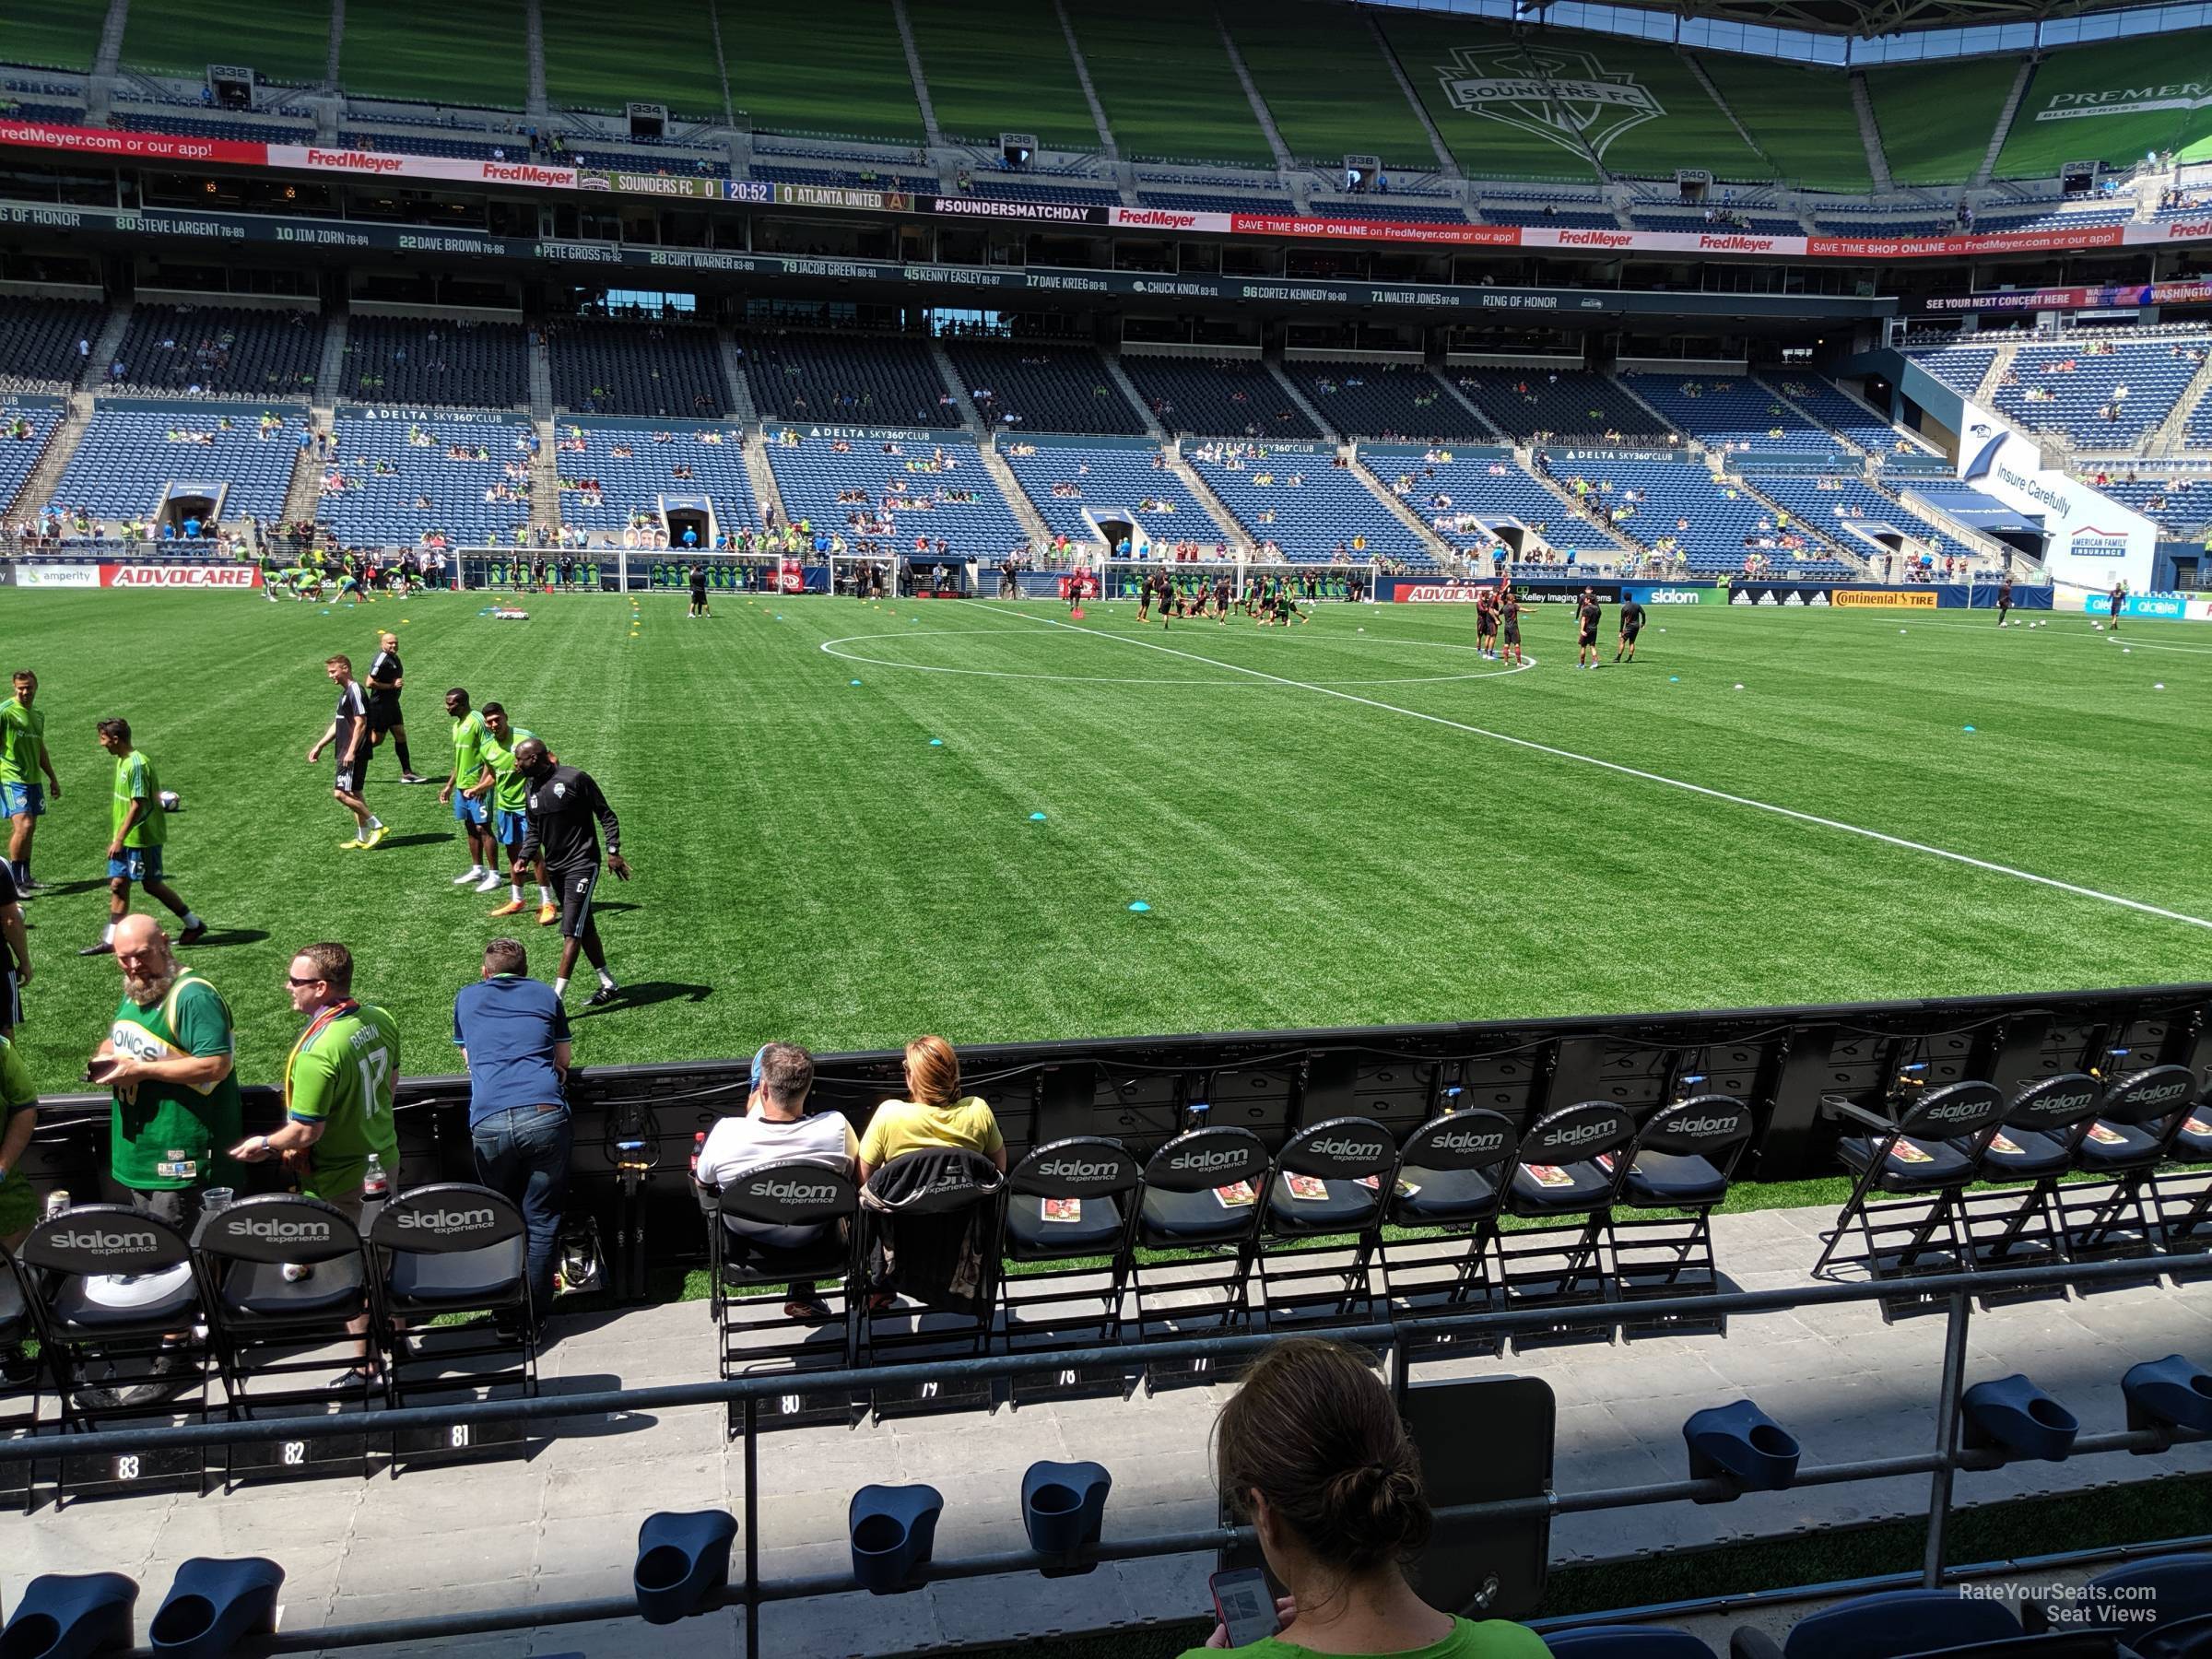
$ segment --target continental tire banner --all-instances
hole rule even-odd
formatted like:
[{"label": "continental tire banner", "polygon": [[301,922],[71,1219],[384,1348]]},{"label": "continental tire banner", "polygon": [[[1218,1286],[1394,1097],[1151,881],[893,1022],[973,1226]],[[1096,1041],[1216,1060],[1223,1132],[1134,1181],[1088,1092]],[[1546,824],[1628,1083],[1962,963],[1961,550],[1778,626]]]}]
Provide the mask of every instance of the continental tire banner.
[{"label": "continental tire banner", "polygon": [[1871,590],[1835,589],[1830,595],[1832,606],[1844,608],[1902,608],[1927,609],[1939,607],[1939,597],[1933,588]]}]

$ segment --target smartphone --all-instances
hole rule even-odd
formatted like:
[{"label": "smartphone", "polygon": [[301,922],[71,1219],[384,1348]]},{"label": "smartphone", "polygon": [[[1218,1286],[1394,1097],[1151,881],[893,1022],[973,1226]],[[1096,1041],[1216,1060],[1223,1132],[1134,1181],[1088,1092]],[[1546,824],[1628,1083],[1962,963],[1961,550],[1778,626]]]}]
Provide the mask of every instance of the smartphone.
[{"label": "smartphone", "polygon": [[1243,1647],[1275,1634],[1279,1628],[1275,1599],[1263,1569],[1250,1568],[1213,1574],[1209,1581],[1218,1618],[1226,1630],[1230,1648]]},{"label": "smartphone", "polygon": [[96,1083],[102,1082],[116,1068],[117,1061],[114,1056],[100,1056],[90,1061],[86,1067],[86,1080]]}]

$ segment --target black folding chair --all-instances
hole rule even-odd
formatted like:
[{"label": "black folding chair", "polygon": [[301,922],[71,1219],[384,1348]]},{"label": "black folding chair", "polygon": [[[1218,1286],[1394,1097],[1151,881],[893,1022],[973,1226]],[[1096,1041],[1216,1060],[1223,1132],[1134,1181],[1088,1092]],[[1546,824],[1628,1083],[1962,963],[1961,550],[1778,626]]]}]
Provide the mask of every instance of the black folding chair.
[{"label": "black folding chair", "polygon": [[[93,1430],[152,1418],[206,1418],[209,1349],[192,1329],[203,1322],[199,1287],[192,1270],[189,1245],[180,1231],[166,1221],[123,1205],[82,1204],[36,1225],[18,1250],[32,1324],[56,1389],[65,1429]],[[135,1390],[159,1396],[130,1403]]]},{"label": "black folding chair", "polygon": [[[372,1363],[352,1371],[357,1380],[335,1389],[329,1382],[335,1370],[356,1367],[349,1323],[370,1313],[369,1270],[364,1240],[351,1220],[333,1205],[287,1193],[250,1195],[201,1218],[193,1241],[202,1300],[232,1421],[280,1416],[322,1418],[338,1411],[366,1412],[382,1393]],[[364,1476],[368,1471],[369,1437],[361,1430],[354,1453]],[[235,1450],[228,1448],[220,1469],[227,1482],[239,1469]],[[286,1264],[308,1269],[303,1277],[287,1277]],[[304,1438],[296,1447],[304,1468],[308,1443]]]},{"label": "black folding chair", "polygon": [[[760,1426],[787,1427],[819,1421],[857,1420],[851,1394],[827,1395],[804,1387],[806,1371],[852,1368],[857,1357],[861,1294],[857,1281],[857,1188],[849,1171],[819,1162],[782,1161],[748,1171],[717,1189],[700,1189],[708,1235],[710,1312],[716,1323],[720,1375],[725,1380],[771,1372],[791,1372],[793,1391],[759,1408]],[[835,1282],[843,1310],[836,1324],[815,1326],[785,1316],[776,1291],[795,1282]],[[732,1401],[728,1408],[728,1431],[735,1436],[744,1427],[743,1403]],[[781,1235],[751,1236],[728,1225],[733,1219],[749,1228],[791,1230]]]},{"label": "black folding chair", "polygon": [[[1511,1119],[1489,1110],[1466,1110],[1433,1118],[1407,1136],[1385,1199],[1376,1257],[1386,1303],[1415,1317],[1440,1312],[1488,1311],[1494,1305],[1496,1286],[1489,1271],[1506,1186],[1520,1140]],[[1498,1338],[1412,1338],[1413,1346],[1444,1342],[1470,1353],[1495,1352]]]},{"label": "black folding chair", "polygon": [[2212,1250],[2212,1089],[2185,1115],[2168,1146],[2170,1166],[2155,1173],[2150,1183],[2150,1200],[2162,1250],[2170,1253],[2204,1253]]},{"label": "black folding chair", "polygon": [[[1830,1262],[1855,1226],[1864,1242],[1864,1254],[1850,1259],[1875,1278],[1905,1278],[1961,1270],[1967,1260],[1954,1200],[1981,1172],[1983,1153],[1993,1139],[2007,1108],[2004,1093],[1989,1082],[1968,1079],[1920,1092],[1904,1084],[1905,1095],[1891,1095],[1889,1116],[1833,1095],[1822,1098],[1821,1111],[1846,1126],[1836,1150],[1855,1182],[1812,1270],[1814,1277],[1830,1277]],[[1885,1315],[1904,1309],[1885,1304]]]},{"label": "black folding chair", "polygon": [[1347,1116],[1322,1121],[1295,1134],[1277,1156],[1264,1206],[1258,1262],[1269,1329],[1302,1323],[1362,1323],[1373,1310],[1369,1267],[1386,1196],[1385,1187],[1398,1162],[1399,1148],[1390,1133],[1369,1118]]},{"label": "black folding chair", "polygon": [[[871,1368],[984,1352],[994,1326],[1003,1252],[1005,1178],[990,1159],[970,1149],[930,1149],[906,1153],[872,1172],[861,1194],[859,1216],[864,1267],[871,1294],[861,1316],[862,1349]],[[900,1413],[942,1411],[989,1406],[994,1385],[986,1379],[969,1383],[902,1382],[888,1378],[871,1390],[871,1408],[877,1418]]]},{"label": "black folding chair", "polygon": [[[1754,1115],[1746,1102],[1728,1095],[1710,1094],[1691,1097],[1658,1109],[1641,1125],[1620,1194],[1619,1205],[1638,1214],[1625,1218],[1616,1209],[1609,1217],[1607,1242],[1617,1292],[1623,1301],[1713,1294],[1721,1288],[1712,1243],[1711,1215],[1723,1200],[1755,1128]],[[1659,1331],[1679,1333],[1691,1327],[1724,1331],[1724,1318],[1690,1322],[1678,1318],[1624,1327],[1629,1335]]]},{"label": "black folding chair", "polygon": [[[2106,1091],[2094,1077],[2078,1071],[2036,1079],[2016,1092],[1979,1159],[1982,1183],[1959,1190],[1956,1201],[1962,1242],[1970,1264],[1976,1269],[2030,1265],[2063,1260],[2063,1243],[2054,1219],[2053,1200],[2062,1178],[2072,1169],[2077,1147],[2097,1115]],[[1971,1139],[1952,1143],[1962,1154],[1971,1152]]]},{"label": "black folding chair", "polygon": [[2074,1147],[2074,1169],[2092,1180],[2060,1184],[2053,1196],[2062,1240],[2068,1257],[2077,1261],[2120,1258],[2155,1253],[2160,1246],[2159,1228],[2148,1200],[2155,1173],[2191,1115],[2200,1091],[2194,1074],[2183,1065],[2163,1064],[2121,1077],[2110,1086],[2094,1119]]},{"label": "black folding chair", "polygon": [[[23,1359],[36,1335],[27,1290],[15,1255],[0,1243],[0,1356],[6,1356],[15,1377],[0,1376],[0,1438],[34,1430],[38,1423],[42,1394],[41,1384],[46,1369],[42,1363]],[[10,1480],[9,1471],[0,1469],[0,1488]]]},{"label": "black folding chair", "polygon": [[[382,1350],[385,1399],[391,1407],[533,1395],[537,1392],[536,1319],[526,1277],[526,1226],[518,1206],[493,1189],[460,1182],[420,1186],[387,1200],[371,1225],[372,1324]],[[496,1444],[520,1448],[524,1439],[519,1425],[456,1425],[450,1430],[407,1431],[394,1437],[394,1455],[400,1459],[476,1452]]]},{"label": "black folding chair", "polygon": [[[1610,1217],[1631,1164],[1637,1132],[1634,1121],[1624,1110],[1607,1102],[1583,1102],[1547,1113],[1533,1125],[1518,1148],[1505,1199],[1505,1213],[1537,1224],[1500,1231],[1500,1280],[1508,1306],[1569,1306],[1610,1300],[1612,1289],[1604,1250]],[[1610,1327],[1555,1327],[1516,1335],[1516,1347],[1536,1341],[1615,1339]]]},{"label": "black folding chair", "polygon": [[[1118,1142],[1100,1136],[1074,1136],[1035,1148],[1007,1176],[1001,1291],[1006,1351],[1105,1345],[1119,1341],[1124,1323],[1123,1305],[1134,1245],[1136,1207],[1131,1197],[1144,1177],[1138,1160]],[[1009,1391],[1015,1401],[1127,1392],[1135,1380],[1115,1365],[1086,1376],[1066,1371],[1014,1377]]]},{"label": "black folding chair", "polygon": [[[1136,1245],[1129,1277],[1140,1342],[1241,1328],[1249,1321],[1251,1277],[1270,1160],[1264,1144],[1249,1129],[1208,1126],[1185,1132],[1160,1147],[1147,1161],[1137,1197]],[[1147,1388],[1168,1379],[1207,1380],[1211,1370],[1204,1361],[1164,1368],[1147,1366]],[[1173,1253],[1172,1260],[1147,1262],[1146,1253]]]}]

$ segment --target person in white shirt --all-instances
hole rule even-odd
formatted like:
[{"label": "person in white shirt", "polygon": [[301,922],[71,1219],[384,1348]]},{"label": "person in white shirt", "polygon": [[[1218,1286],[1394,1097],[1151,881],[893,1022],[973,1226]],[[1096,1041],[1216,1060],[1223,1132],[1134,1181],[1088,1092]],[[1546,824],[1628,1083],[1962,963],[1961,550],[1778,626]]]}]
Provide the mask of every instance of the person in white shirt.
[{"label": "person in white shirt", "polygon": [[[715,1189],[757,1169],[796,1160],[822,1164],[852,1174],[860,1147],[850,1123],[839,1112],[806,1113],[806,1103],[815,1077],[811,1053],[796,1044],[771,1041],[754,1056],[751,1090],[744,1115],[722,1119],[708,1135],[699,1157],[697,1179],[704,1186]],[[771,1251],[801,1248],[818,1241],[820,1229],[749,1224],[726,1216],[723,1218],[733,1233]],[[794,1280],[784,1312],[787,1317],[812,1323],[829,1320],[832,1315],[816,1293],[814,1282]]]}]

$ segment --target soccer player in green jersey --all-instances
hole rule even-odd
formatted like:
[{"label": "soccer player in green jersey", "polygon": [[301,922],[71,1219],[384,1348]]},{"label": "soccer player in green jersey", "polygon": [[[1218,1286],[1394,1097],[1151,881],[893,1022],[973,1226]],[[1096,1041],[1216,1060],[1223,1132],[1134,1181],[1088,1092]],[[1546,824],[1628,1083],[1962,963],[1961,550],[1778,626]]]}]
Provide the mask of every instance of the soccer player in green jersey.
[{"label": "soccer player in green jersey", "polygon": [[[230,1148],[229,1157],[250,1164],[280,1155],[305,1195],[332,1204],[359,1227],[363,1224],[364,1183],[371,1157],[377,1159],[393,1191],[398,1190],[398,1148],[394,1114],[394,1088],[400,1064],[400,1039],[395,1020],[382,1007],[361,1004],[352,996],[353,958],[342,943],[322,942],[304,946],[288,963],[288,987],[293,1006],[310,1021],[288,1055],[283,1075],[286,1123],[273,1133],[247,1137]],[[365,1341],[356,1345],[356,1363],[333,1380],[333,1389],[359,1387],[370,1375]],[[358,1335],[366,1334],[365,1314],[347,1327]]]},{"label": "soccer player in green jersey", "polygon": [[440,793],[441,804],[451,804],[454,817],[463,826],[472,857],[471,868],[452,880],[454,886],[474,886],[476,891],[487,894],[499,887],[498,849],[490,821],[490,799],[496,778],[483,753],[487,729],[483,713],[471,710],[469,691],[457,686],[447,692],[444,704],[451,720],[454,759],[452,772]]},{"label": "soccer player in green jersey", "polygon": [[135,748],[128,721],[112,717],[97,724],[100,745],[115,760],[111,840],[107,851],[111,916],[99,943],[79,951],[82,956],[114,954],[116,928],[128,912],[130,889],[134,881],[184,922],[177,944],[187,947],[206,936],[208,927],[162,877],[162,850],[166,838],[166,813],[151,759]]},{"label": "soccer player in green jersey", "polygon": [[[29,872],[36,819],[44,814],[48,794],[57,806],[63,794],[43,737],[44,715],[33,707],[38,683],[35,673],[25,669],[13,675],[13,698],[0,707],[0,817],[9,824],[7,860],[19,894],[27,899],[36,888]],[[41,773],[47,782],[43,790],[38,781]]]},{"label": "soccer player in green jersey", "polygon": [[509,857],[510,900],[488,913],[495,919],[515,915],[524,912],[523,876],[527,862],[534,863],[539,898],[538,923],[548,926],[559,921],[559,906],[554,902],[542,858],[525,862],[522,851],[526,832],[527,780],[521,774],[514,759],[514,748],[535,734],[512,724],[501,704],[490,701],[481,711],[488,732],[483,752],[495,778],[492,798],[494,838]]}]

